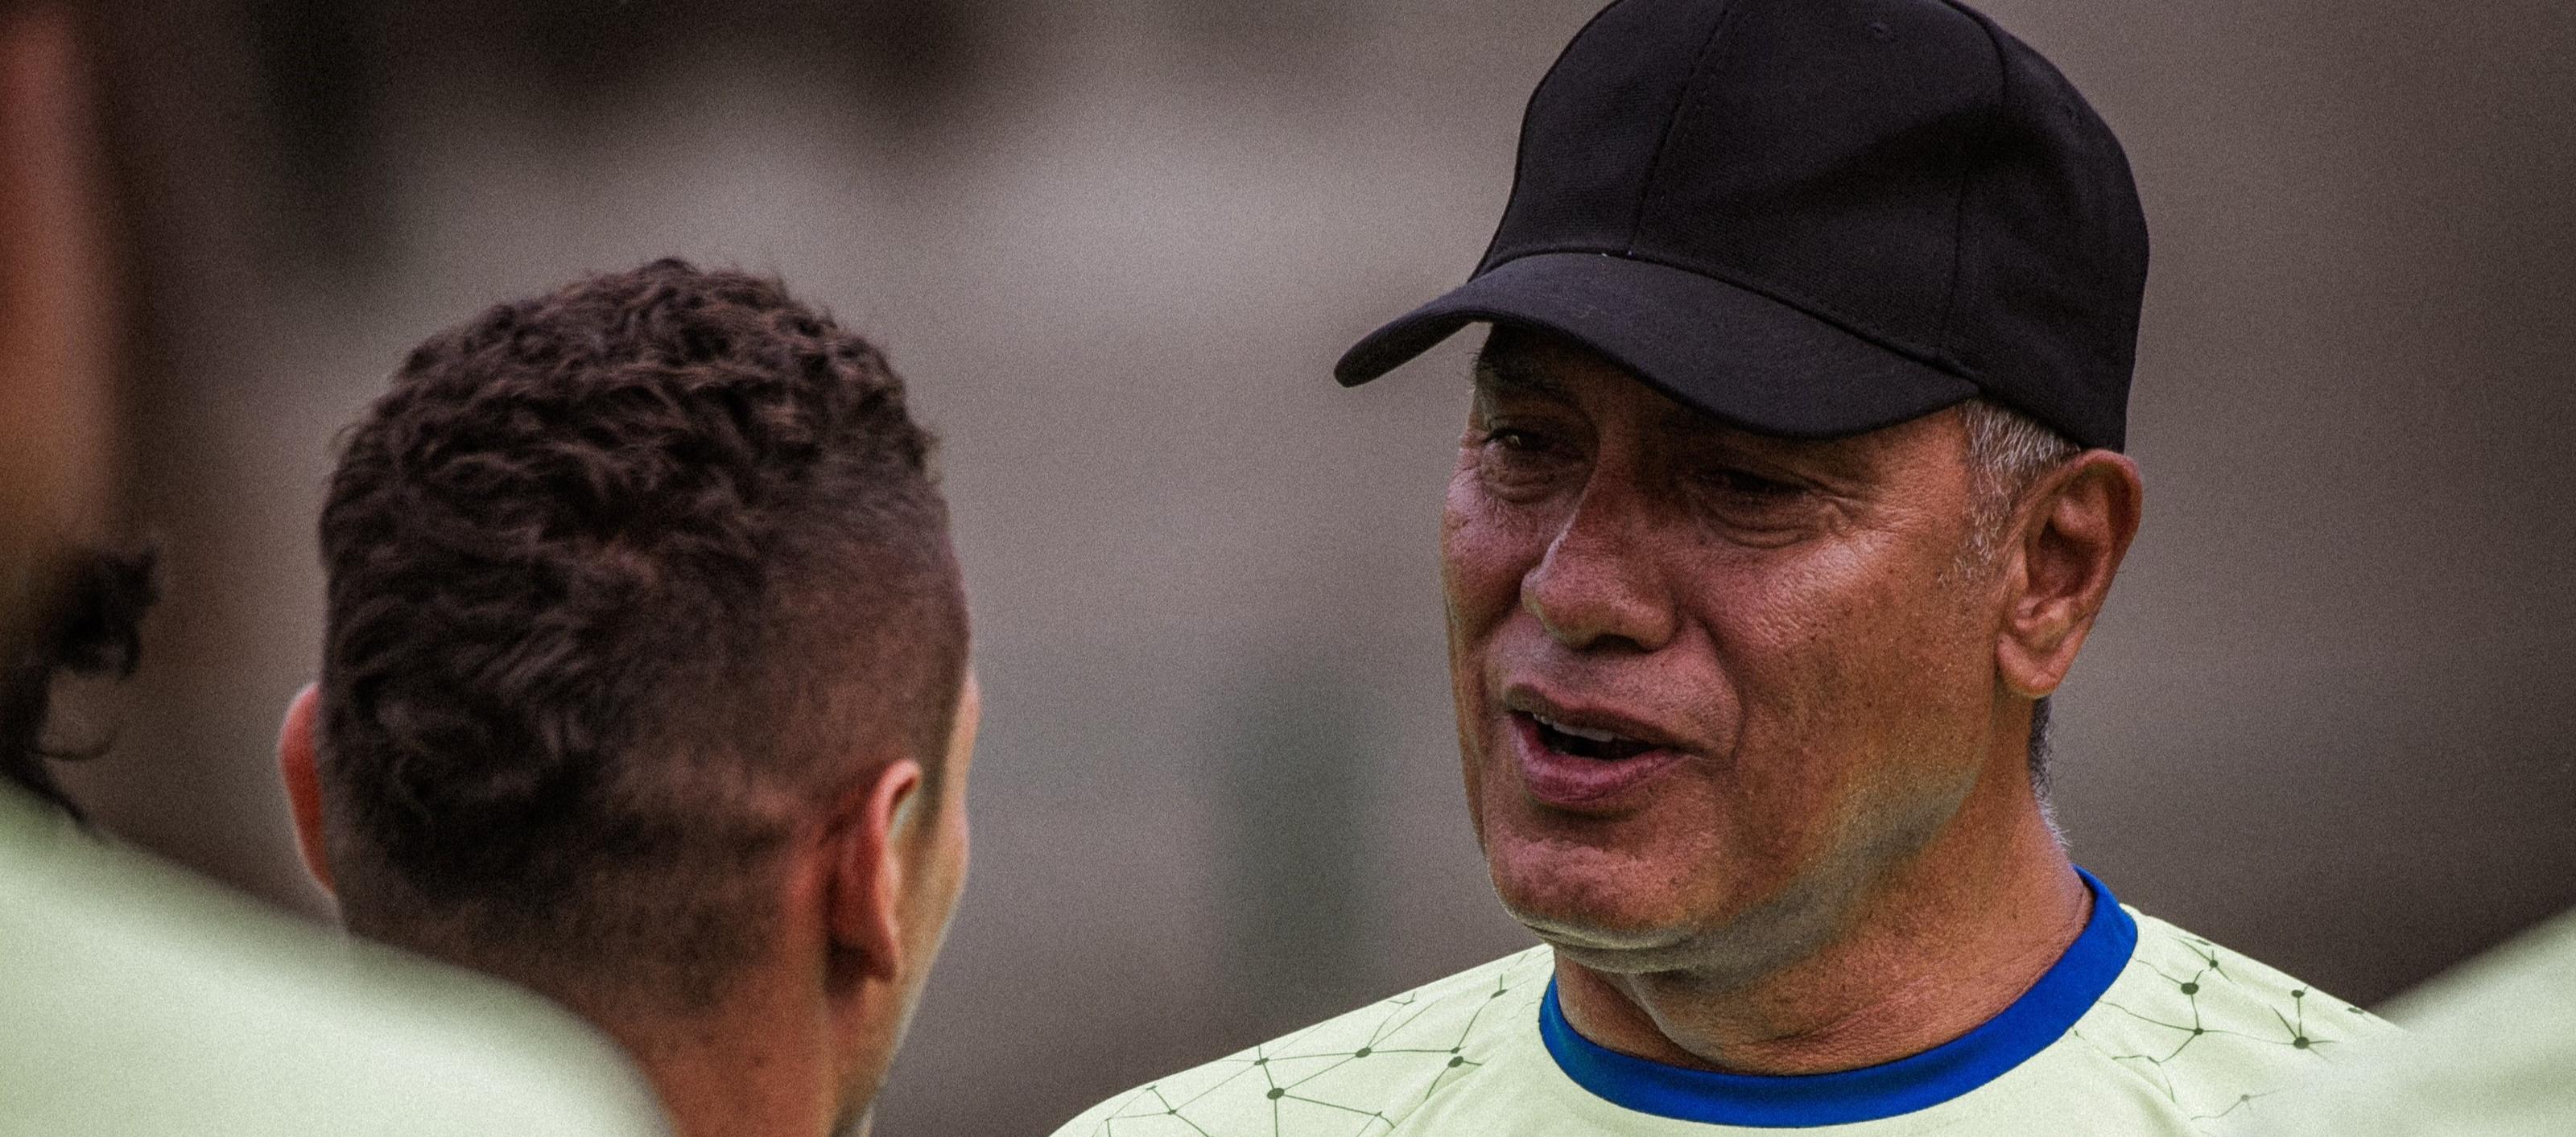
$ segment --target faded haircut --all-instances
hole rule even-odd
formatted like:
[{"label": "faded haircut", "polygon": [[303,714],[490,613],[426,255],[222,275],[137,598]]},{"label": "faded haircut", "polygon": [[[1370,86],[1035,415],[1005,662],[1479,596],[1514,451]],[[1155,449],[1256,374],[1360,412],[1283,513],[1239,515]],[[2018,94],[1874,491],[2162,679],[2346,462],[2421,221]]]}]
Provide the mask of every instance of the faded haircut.
[{"label": "faded haircut", "polygon": [[909,416],[903,384],[877,347],[789,296],[778,280],[665,260],[499,306],[418,346],[344,441],[319,526],[329,591],[319,741],[327,844],[346,921],[354,931],[517,979],[575,1004],[700,1008],[716,1000],[773,928],[774,854],[798,819],[907,754],[940,779],[967,658],[967,611],[931,466],[933,438]]}]

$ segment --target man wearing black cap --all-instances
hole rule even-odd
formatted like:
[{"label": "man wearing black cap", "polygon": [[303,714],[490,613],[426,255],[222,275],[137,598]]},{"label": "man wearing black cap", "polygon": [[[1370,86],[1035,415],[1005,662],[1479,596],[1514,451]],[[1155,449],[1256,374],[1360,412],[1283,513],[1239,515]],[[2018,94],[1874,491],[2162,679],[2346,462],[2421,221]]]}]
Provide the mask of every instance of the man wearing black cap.
[{"label": "man wearing black cap", "polygon": [[2144,220],[2117,140],[2058,71],[1979,14],[1943,0],[1619,0],[1576,37],[1530,101],[1513,195],[1491,247],[1468,283],[1369,336],[1342,360],[1343,383],[1371,380],[1471,322],[1490,323],[1441,538],[1452,666],[1470,814],[1501,900],[1547,944],[1108,1100],[1059,1136],[1689,1134],[1789,1127],[1873,1134],[2195,1134],[2332,1062],[2386,1026],[2269,968],[2130,909],[2067,859],[2045,809],[2044,703],[2074,661],[2138,524],[2142,483],[2120,448],[2147,253]]}]

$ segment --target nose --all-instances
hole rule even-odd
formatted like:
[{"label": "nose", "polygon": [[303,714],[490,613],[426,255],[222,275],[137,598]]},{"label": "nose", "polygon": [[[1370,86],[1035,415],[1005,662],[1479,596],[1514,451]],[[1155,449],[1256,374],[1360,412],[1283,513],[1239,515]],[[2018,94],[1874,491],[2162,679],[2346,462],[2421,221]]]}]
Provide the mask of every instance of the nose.
[{"label": "nose", "polygon": [[1653,521],[1645,500],[1631,480],[1606,470],[1597,473],[1537,564],[1522,579],[1521,604],[1556,641],[1573,650],[1656,651],[1673,638],[1678,616],[1654,560]]}]

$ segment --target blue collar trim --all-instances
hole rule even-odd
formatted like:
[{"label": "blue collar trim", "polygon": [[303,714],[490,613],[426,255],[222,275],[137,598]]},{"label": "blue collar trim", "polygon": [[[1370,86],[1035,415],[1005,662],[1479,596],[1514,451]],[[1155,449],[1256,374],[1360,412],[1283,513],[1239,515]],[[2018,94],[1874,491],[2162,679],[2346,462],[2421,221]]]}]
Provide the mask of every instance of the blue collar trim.
[{"label": "blue collar trim", "polygon": [[1541,1005],[1540,1030],[1547,1049],[1564,1073],[1592,1094],[1627,1109],[1675,1120],[1750,1127],[1809,1127],[1863,1122],[1901,1115],[1952,1100],[1994,1080],[2064,1036],[2124,971],[2137,941],[2136,924],[2099,880],[2079,868],[2077,872],[2092,894],[2092,912],[2084,930],[2034,986],[2000,1014],[1961,1037],[1922,1053],[1881,1065],[1843,1072],[1796,1076],[1742,1075],[1670,1066],[1613,1051],[1580,1036],[1563,1017],[1553,979]]}]

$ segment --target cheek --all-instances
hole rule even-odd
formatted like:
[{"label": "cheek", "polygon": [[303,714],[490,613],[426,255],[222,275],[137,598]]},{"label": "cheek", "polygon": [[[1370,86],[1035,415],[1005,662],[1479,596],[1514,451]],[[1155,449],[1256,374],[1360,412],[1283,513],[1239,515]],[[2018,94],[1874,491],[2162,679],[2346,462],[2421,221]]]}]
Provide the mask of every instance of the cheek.
[{"label": "cheek", "polygon": [[918,893],[928,909],[915,915],[921,950],[933,953],[944,939],[966,885],[971,859],[970,829],[961,806],[940,834],[935,864],[929,866],[930,881]]},{"label": "cheek", "polygon": [[1464,462],[1449,489],[1442,525],[1441,564],[1455,720],[1471,825],[1480,844],[1487,834],[1481,757],[1491,753],[1494,741],[1485,737],[1488,720],[1485,704],[1485,650],[1497,628],[1518,608],[1520,581],[1545,544],[1533,546],[1528,535],[1508,525],[1490,500],[1485,498],[1472,470]]},{"label": "cheek", "polygon": [[1463,466],[1450,485],[1445,505],[1440,548],[1445,606],[1453,653],[1484,637],[1502,617],[1517,607],[1521,580],[1544,549],[1544,538],[1530,532],[1528,526],[1505,516],[1483,493],[1474,474]]},{"label": "cheek", "polygon": [[1898,556],[1899,550],[1844,549],[1806,560],[1793,570],[1755,574],[1734,595],[1736,611],[1713,620],[1736,678],[1746,691],[1747,752],[1801,754],[1813,765],[1798,792],[1828,798],[1855,792],[1854,782],[1878,782],[1900,774],[1901,768],[1937,758],[1954,747],[1953,725],[1983,711],[1991,687],[1962,598],[1907,568],[1923,558]]}]

